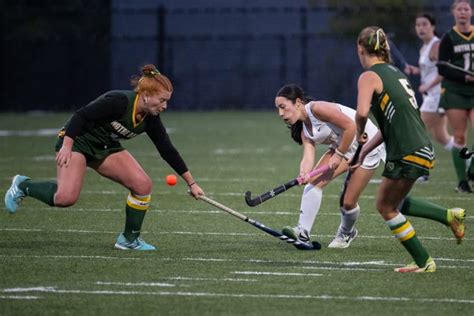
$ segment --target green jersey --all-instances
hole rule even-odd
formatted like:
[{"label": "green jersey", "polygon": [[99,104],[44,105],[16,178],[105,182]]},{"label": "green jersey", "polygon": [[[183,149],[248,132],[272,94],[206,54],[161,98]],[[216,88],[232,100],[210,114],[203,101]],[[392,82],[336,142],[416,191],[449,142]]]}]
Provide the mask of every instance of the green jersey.
[{"label": "green jersey", "polygon": [[[469,71],[474,71],[474,26],[473,26],[470,33],[466,34],[462,33],[455,27],[454,27],[444,35],[441,41],[439,52],[439,60],[448,62],[453,65]],[[465,74],[459,71],[453,70],[448,67],[440,65],[438,66],[440,75],[444,77],[442,84],[442,88],[449,92],[469,96],[474,96],[474,83],[465,81]]]},{"label": "green jersey", "polygon": [[[146,133],[153,143],[164,160],[180,175],[187,171],[187,167],[179,153],[173,145],[159,116],[146,115],[141,121],[136,121],[136,113],[138,101],[138,95],[133,91],[117,91],[107,92],[75,112],[69,120],[59,135],[61,139],[65,136],[71,137],[75,142],[76,150],[86,155],[89,161],[103,159],[113,152],[122,150],[120,139],[131,139],[142,133]],[[62,147],[62,142],[57,145]]]},{"label": "green jersey", "polygon": [[371,111],[379,126],[385,143],[387,154],[387,161],[400,159],[408,155],[425,146],[431,146],[431,142],[421,118],[414,92],[406,76],[397,68],[389,64],[384,63],[380,63],[372,66],[369,70],[375,72],[381,79],[383,83],[383,90],[381,94],[374,93],[372,97]]}]

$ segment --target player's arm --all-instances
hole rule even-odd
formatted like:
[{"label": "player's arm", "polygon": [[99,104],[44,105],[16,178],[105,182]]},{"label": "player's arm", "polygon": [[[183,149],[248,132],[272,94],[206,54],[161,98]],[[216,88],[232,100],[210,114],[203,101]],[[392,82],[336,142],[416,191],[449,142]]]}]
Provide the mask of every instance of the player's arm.
[{"label": "player's arm", "polygon": [[146,133],[152,141],[157,149],[160,155],[170,166],[177,174],[181,176],[188,186],[191,194],[196,198],[204,194],[203,190],[199,186],[194,179],[191,173],[188,169],[182,157],[172,143],[159,116],[147,118],[147,124]]},{"label": "player's arm", "polygon": [[[444,35],[439,46],[438,60],[442,62],[450,62],[453,56],[454,47],[449,35]],[[437,64],[438,71],[441,76],[452,81],[462,83],[466,83],[466,75],[463,73],[446,65],[441,64]]]},{"label": "player's arm", "polygon": [[362,73],[358,81],[358,89],[357,106],[355,122],[356,121],[357,136],[356,136],[359,143],[363,143],[364,139],[363,134],[364,134],[367,121],[370,110],[371,103],[374,92],[381,93],[383,89],[383,85],[382,81],[379,76],[375,73],[371,71],[367,71]]},{"label": "player's arm", "polygon": [[96,122],[113,121],[120,118],[125,112],[129,101],[127,96],[125,94],[118,92],[110,92],[101,96],[87,105],[77,110],[72,116],[65,127],[65,135],[73,139],[82,134],[89,128],[93,126]]},{"label": "player's arm", "polygon": [[303,146],[303,155],[302,159],[300,163],[300,171],[299,176],[303,179],[305,175],[311,171],[314,165],[315,159],[315,150],[316,148],[314,142],[310,139],[305,136],[303,130],[301,133],[302,144]]},{"label": "player's arm", "polygon": [[322,121],[331,123],[339,127],[342,131],[341,140],[336,151],[341,158],[343,158],[340,154],[344,155],[348,151],[351,146],[355,136],[356,131],[356,127],[354,121],[342,112],[337,104],[329,102],[321,101],[313,101],[311,105],[311,109],[313,113],[316,117]]},{"label": "player's arm", "polygon": [[107,120],[112,121],[121,117],[126,110],[128,99],[124,94],[117,92],[111,92],[98,98],[75,112],[64,127],[65,133],[62,146],[56,156],[56,162],[59,167],[68,166],[72,153],[72,148],[76,137],[82,134],[97,121],[103,121]]}]

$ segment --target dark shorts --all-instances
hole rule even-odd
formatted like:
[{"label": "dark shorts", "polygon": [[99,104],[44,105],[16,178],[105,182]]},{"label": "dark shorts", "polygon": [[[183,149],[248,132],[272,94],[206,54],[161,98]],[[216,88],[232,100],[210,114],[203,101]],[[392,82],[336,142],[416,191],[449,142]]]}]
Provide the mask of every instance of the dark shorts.
[{"label": "dark shorts", "polygon": [[[87,163],[98,161],[102,160],[111,154],[125,150],[119,142],[114,142],[109,144],[97,143],[84,139],[79,136],[75,140],[73,146],[72,151],[82,153],[86,158]],[[55,148],[57,153],[59,151],[63,143],[64,137],[58,137],[58,139]]]},{"label": "dark shorts", "polygon": [[400,159],[396,160],[391,160],[386,162],[384,170],[382,176],[392,179],[398,179],[402,178],[411,179],[417,179],[422,176],[429,175],[429,170],[433,168],[435,163],[434,152],[431,145],[421,149]]},{"label": "dark shorts", "polygon": [[439,107],[446,109],[474,109],[474,96],[467,95],[450,92],[450,91],[444,88],[440,99],[440,103]]}]

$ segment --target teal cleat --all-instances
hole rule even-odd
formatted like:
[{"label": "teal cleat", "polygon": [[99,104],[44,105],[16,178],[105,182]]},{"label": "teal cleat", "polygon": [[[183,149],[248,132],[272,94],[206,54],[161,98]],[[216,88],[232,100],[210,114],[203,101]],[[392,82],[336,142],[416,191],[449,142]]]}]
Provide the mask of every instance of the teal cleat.
[{"label": "teal cleat", "polygon": [[10,187],[6,193],[5,196],[5,206],[9,213],[13,214],[14,213],[15,213],[19,205],[22,201],[25,196],[26,198],[26,194],[19,188],[19,184],[27,180],[30,180],[30,178],[26,176],[16,175],[13,179]]},{"label": "teal cleat", "polygon": [[131,241],[130,241],[125,237],[123,233],[120,233],[115,244],[115,248],[117,249],[124,250],[138,250],[145,251],[156,250],[156,247],[153,246],[147,243],[141,238],[136,238],[135,240]]}]

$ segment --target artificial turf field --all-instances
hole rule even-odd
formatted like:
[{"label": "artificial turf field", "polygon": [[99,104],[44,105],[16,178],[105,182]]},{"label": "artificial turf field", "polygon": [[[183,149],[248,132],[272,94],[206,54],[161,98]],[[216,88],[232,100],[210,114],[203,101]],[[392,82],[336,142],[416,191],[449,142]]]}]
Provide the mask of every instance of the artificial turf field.
[{"label": "artificial turf field", "polygon": [[[376,181],[367,187],[360,201],[362,212],[358,224],[359,236],[348,249],[337,250],[327,248],[339,224],[338,195],[343,179],[337,179],[325,189],[322,206],[313,230],[313,237],[324,245],[321,251],[301,251],[204,202],[195,200],[186,194],[187,186],[181,180],[176,187],[168,187],[163,180],[172,170],[157,154],[151,142],[144,135],[123,143],[142,165],[154,181],[151,209],[144,220],[142,238],[160,248],[153,252],[114,251],[113,245],[124,224],[124,207],[127,191],[122,187],[88,170],[80,199],[76,205],[67,209],[51,208],[33,199],[26,199],[15,215],[0,212],[0,315],[58,314],[149,315],[448,315],[472,315],[474,308],[474,239],[469,228],[474,226],[474,195],[459,194],[454,191],[456,180],[448,153],[437,145],[437,165],[428,183],[416,185],[412,194],[442,205],[466,208],[468,230],[464,242],[458,246],[449,230],[438,223],[418,218],[410,218],[421,240],[437,263],[438,271],[433,274],[396,274],[393,268],[411,261],[407,253],[393,237],[374,207]],[[209,112],[184,113],[168,111],[161,116],[173,140],[197,181],[210,197],[275,229],[296,224],[302,187],[296,187],[254,208],[248,207],[244,201],[244,191],[259,194],[291,179],[298,173],[301,148],[289,138],[288,131],[275,112]],[[0,114],[0,188],[2,196],[10,185],[11,177],[18,173],[37,179],[55,177],[54,152],[55,136],[48,132],[62,126],[69,114],[44,115]],[[326,148],[320,146],[318,155]]]}]

